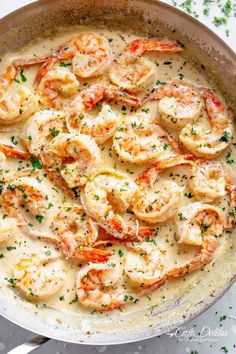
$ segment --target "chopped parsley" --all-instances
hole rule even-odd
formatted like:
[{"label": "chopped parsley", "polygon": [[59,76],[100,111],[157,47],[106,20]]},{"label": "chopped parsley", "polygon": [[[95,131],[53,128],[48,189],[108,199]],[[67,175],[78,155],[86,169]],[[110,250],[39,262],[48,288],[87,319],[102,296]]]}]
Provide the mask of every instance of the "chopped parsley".
[{"label": "chopped parsley", "polygon": [[37,158],[33,157],[31,157],[32,170],[35,171],[37,169],[42,169],[42,166],[40,162]]},{"label": "chopped parsley", "polygon": [[14,287],[16,284],[15,283],[15,279],[11,278],[8,278],[7,281],[10,285]]},{"label": "chopped parsley", "polygon": [[217,27],[222,26],[220,25],[225,24],[227,23],[227,19],[224,17],[214,17],[213,24]]},{"label": "chopped parsley", "polygon": [[21,80],[22,82],[26,82],[27,80],[26,76],[24,74],[23,68],[21,71],[20,69],[20,74]]},{"label": "chopped parsley", "polygon": [[71,64],[70,63],[60,62],[60,67],[66,68],[65,67],[71,66]]},{"label": "chopped parsley", "polygon": [[224,132],[220,139],[218,140],[221,142],[229,142],[230,140],[230,136],[229,132],[225,131]]},{"label": "chopped parsley", "polygon": [[120,249],[118,252],[118,254],[120,258],[124,256],[124,252]]},{"label": "chopped parsley", "polygon": [[75,297],[69,302],[69,306],[70,305],[74,303],[77,302],[78,298],[78,297],[76,294]]},{"label": "chopped parsley", "polygon": [[59,130],[54,129],[56,128],[52,128],[48,130],[50,131],[50,132],[53,137],[55,137],[59,135]]},{"label": "chopped parsley", "polygon": [[186,219],[181,212],[178,213],[179,219],[181,221],[186,220]]},{"label": "chopped parsley", "polygon": [[45,218],[41,215],[36,215],[36,217],[35,217],[38,222],[41,223],[43,222],[41,221]]},{"label": "chopped parsley", "polygon": [[164,143],[163,148],[165,150],[167,150],[168,146],[168,144]]},{"label": "chopped parsley", "polygon": [[15,250],[17,248],[14,246],[8,246],[5,248],[9,251]]}]

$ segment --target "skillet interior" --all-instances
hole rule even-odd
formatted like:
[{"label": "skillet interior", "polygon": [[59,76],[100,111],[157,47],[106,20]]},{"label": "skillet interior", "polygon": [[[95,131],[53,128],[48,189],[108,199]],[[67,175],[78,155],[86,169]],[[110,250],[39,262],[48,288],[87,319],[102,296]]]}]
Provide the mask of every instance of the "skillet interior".
[{"label": "skillet interior", "polygon": [[[194,61],[209,75],[215,86],[219,86],[220,90],[225,97],[233,111],[236,107],[236,62],[234,53],[215,35],[202,25],[182,12],[158,1],[152,0],[123,0],[119,1],[103,0],[99,1],[93,0],[43,0],[19,10],[3,19],[0,24],[0,55],[10,50],[17,50],[39,36],[47,36],[57,31],[60,26],[68,26],[87,23],[100,24],[115,27],[133,28],[135,32],[155,37],[163,34],[172,39],[179,40],[186,47],[185,55],[190,59]],[[170,301],[165,301],[157,308],[147,309],[132,314],[106,315],[101,319],[94,316],[85,316],[81,322],[80,316],[59,314],[63,321],[63,325],[57,323],[58,312],[51,310],[36,310],[32,305],[21,302],[15,303],[13,293],[7,290],[1,291],[0,313],[7,318],[21,326],[44,335],[66,341],[89,344],[113,344],[139,340],[160,334],[173,328],[192,318],[204,310],[218,298],[233,282],[236,272],[235,252],[236,242],[232,235],[226,254],[220,258],[215,264],[214,270],[218,275],[213,282],[210,273],[205,273],[198,285],[192,288],[182,298],[174,298]]]}]

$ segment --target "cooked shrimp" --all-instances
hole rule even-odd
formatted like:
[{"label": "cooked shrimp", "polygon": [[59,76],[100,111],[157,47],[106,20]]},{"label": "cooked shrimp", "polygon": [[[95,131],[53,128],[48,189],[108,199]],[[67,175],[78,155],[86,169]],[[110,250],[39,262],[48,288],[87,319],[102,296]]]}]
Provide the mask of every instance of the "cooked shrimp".
[{"label": "cooked shrimp", "polygon": [[218,207],[208,204],[197,202],[188,205],[179,210],[178,217],[176,224],[176,238],[179,244],[185,244],[199,246],[197,254],[193,259],[179,266],[168,271],[168,276],[173,277],[178,277],[198,269],[211,262],[218,245],[220,236],[222,235],[224,227],[224,218],[222,214],[222,210]]},{"label": "cooked shrimp", "polygon": [[226,192],[226,186],[225,175],[221,163],[217,161],[210,161],[198,160],[194,164],[190,173],[189,183],[189,187],[194,196],[198,199],[204,200],[206,202],[210,202],[217,198],[225,196]]},{"label": "cooked shrimp", "polygon": [[208,89],[202,89],[202,95],[205,101],[206,108],[209,119],[211,123],[211,130],[206,131],[201,127],[197,125],[193,124],[187,124],[182,130],[179,136],[181,143],[190,151],[196,156],[205,158],[210,159],[214,158],[218,156],[228,147],[231,142],[233,135],[233,128],[232,121],[226,108],[212,90]]},{"label": "cooked shrimp", "polygon": [[127,93],[121,90],[114,85],[100,84],[94,84],[82,90],[68,106],[68,110],[72,112],[72,113],[78,111],[80,114],[81,110],[83,111],[88,110],[94,107],[98,103],[105,101],[114,102],[114,101],[131,107],[136,108],[140,105],[140,101],[136,95],[132,93]]},{"label": "cooked shrimp", "polygon": [[50,106],[54,108],[61,109],[71,100],[72,100],[77,93],[78,93],[78,89],[80,84],[75,75],[67,68],[58,67],[51,70],[44,76],[39,85],[37,89],[37,92],[40,98],[40,102],[45,106]]},{"label": "cooked shrimp", "polygon": [[83,195],[82,196],[82,202],[87,213],[89,215],[103,228],[110,234],[119,239],[126,238],[136,238],[139,232],[137,220],[134,220],[131,215],[127,213],[127,212],[138,189],[137,186],[126,174],[110,169],[100,171],[90,180],[86,183]]},{"label": "cooked shrimp", "polygon": [[62,207],[59,212],[54,218],[51,227],[52,231],[61,239],[61,243],[65,240],[69,247],[74,248],[78,248],[78,246],[83,245],[88,246],[94,244],[97,239],[98,235],[98,228],[95,222],[88,216],[86,214],[82,206],[70,204]]},{"label": "cooked shrimp", "polygon": [[28,177],[17,178],[13,179],[5,185],[1,197],[1,205],[5,214],[9,217],[15,218],[20,226],[24,227],[28,225],[26,215],[24,215],[28,212],[35,216],[43,216],[47,210],[48,206],[46,199],[46,191],[43,190],[43,186],[35,179]]},{"label": "cooked shrimp", "polygon": [[89,135],[94,138],[95,141],[99,144],[103,143],[107,140],[112,137],[115,132],[117,126],[120,119],[116,111],[109,105],[105,104],[102,108],[98,115],[94,117],[85,112],[81,110],[81,114],[76,113],[71,115],[67,118],[67,122],[68,130],[72,133],[79,132],[82,134]]},{"label": "cooked shrimp", "polygon": [[175,129],[180,129],[187,125],[187,124],[195,122],[199,117],[201,111],[202,105],[200,95],[189,83],[185,83],[182,81],[175,80],[169,84],[159,87],[152,93],[148,95],[145,99],[145,101],[159,101],[159,110],[161,118],[162,123],[168,128]]},{"label": "cooked shrimp", "polygon": [[103,143],[113,135],[120,119],[118,113],[108,105],[102,106],[102,109],[96,117],[86,112],[95,107],[96,104],[106,101],[113,101],[137,108],[139,104],[139,100],[136,95],[127,93],[122,91],[115,86],[102,84],[93,84],[79,93],[72,102],[68,105],[67,109],[68,115],[67,124],[69,132],[79,132],[83,134],[88,134],[94,138],[97,143]]},{"label": "cooked shrimp", "polygon": [[50,227],[53,233],[48,234],[34,230],[30,230],[29,236],[53,244],[58,250],[62,252],[65,257],[82,262],[104,262],[111,256],[111,252],[106,251],[95,248],[93,245],[97,239],[98,235],[98,229],[96,223],[91,218],[87,216],[81,205],[66,205],[55,216]]},{"label": "cooked shrimp", "polygon": [[136,164],[145,163],[158,158],[165,152],[164,148],[164,144],[160,138],[165,138],[173,145],[175,149],[179,150],[178,146],[167,132],[164,131],[160,126],[156,124],[148,117],[146,113],[139,112],[134,115],[124,117],[121,121],[117,127],[116,132],[113,138],[113,148],[121,160]]},{"label": "cooked shrimp", "polygon": [[0,93],[0,123],[6,125],[13,124],[26,119],[31,115],[37,111],[38,107],[38,98],[33,91],[26,87],[21,84],[15,88],[9,87],[2,93]]},{"label": "cooked shrimp", "polygon": [[44,151],[43,159],[45,164],[51,169],[58,172],[66,182],[70,188],[84,185],[88,179],[97,169],[101,161],[100,151],[95,141],[90,136],[79,134],[60,134],[50,143]]},{"label": "cooked shrimp", "polygon": [[6,159],[6,156],[10,158],[18,158],[24,160],[30,160],[31,156],[30,154],[24,151],[16,149],[13,146],[4,144],[0,144],[0,149],[1,155],[0,160],[2,160],[1,162],[3,165]]},{"label": "cooked shrimp", "polygon": [[98,237],[98,228],[95,222],[88,216],[86,214],[81,205],[67,205],[62,208],[59,213],[55,216],[51,225],[51,229],[58,239],[55,243],[53,238],[48,237],[47,240],[57,245],[60,250],[68,257],[77,259],[81,261],[99,262],[103,262],[107,260],[111,254],[110,252],[100,250],[92,247]]},{"label": "cooked shrimp", "polygon": [[53,109],[47,109],[36,112],[30,119],[28,119],[24,126],[22,131],[21,138],[30,153],[39,157],[42,151],[53,139],[55,137],[61,133],[67,133],[66,122],[66,113],[62,111],[58,111]]},{"label": "cooked shrimp", "polygon": [[136,216],[140,219],[150,223],[163,222],[173,217],[176,213],[183,194],[183,188],[173,181],[168,181],[158,182],[158,178],[161,171],[183,164],[193,164],[193,159],[192,155],[185,155],[181,156],[174,156],[164,160],[161,160],[155,163],[138,177],[136,182],[139,187],[139,191],[135,197],[133,210]]},{"label": "cooked shrimp", "polygon": [[117,289],[117,284],[120,280],[123,272],[123,266],[120,259],[119,260],[117,256],[113,256],[107,263],[95,264],[91,263],[81,268],[77,274],[77,278],[76,282],[78,301],[82,306],[90,308],[99,311],[109,311],[118,308],[123,305],[127,301],[126,297],[129,298],[126,291],[122,289]]},{"label": "cooked shrimp", "polygon": [[6,242],[10,239],[16,235],[17,229],[17,224],[16,219],[7,217],[3,217],[5,218],[2,218],[0,228],[0,243]]},{"label": "cooked shrimp", "polygon": [[13,270],[13,274],[14,284],[19,291],[23,294],[23,296],[32,301],[39,301],[47,299],[51,297],[58,292],[64,283],[65,277],[64,272],[63,263],[57,256],[44,258],[37,254],[30,254],[22,258],[14,265]]},{"label": "cooked shrimp", "polygon": [[159,53],[176,53],[181,52],[182,48],[179,44],[163,41],[158,40],[153,38],[151,39],[137,39],[128,44],[127,46],[111,64],[109,72],[110,77],[113,83],[114,83],[123,89],[134,91],[139,91],[143,89],[149,82],[153,77],[156,68],[155,64],[148,59],[142,56],[146,53],[152,51]]},{"label": "cooked shrimp", "polygon": [[165,283],[166,279],[165,274],[165,251],[161,250],[158,246],[152,243],[148,242],[144,242],[142,243],[137,243],[125,244],[128,248],[128,252],[126,256],[125,265],[124,270],[132,286],[135,287],[138,293],[147,293],[148,289],[151,291],[158,288]]},{"label": "cooked shrimp", "polygon": [[71,61],[72,68],[72,72],[77,76],[81,78],[87,78],[99,75],[103,73],[109,63],[110,59],[110,55],[109,44],[106,38],[100,35],[93,33],[84,33],[78,35],[74,38],[65,44],[61,46],[50,56],[48,58],[43,65],[37,76],[36,81],[40,82],[41,80],[57,61]]}]

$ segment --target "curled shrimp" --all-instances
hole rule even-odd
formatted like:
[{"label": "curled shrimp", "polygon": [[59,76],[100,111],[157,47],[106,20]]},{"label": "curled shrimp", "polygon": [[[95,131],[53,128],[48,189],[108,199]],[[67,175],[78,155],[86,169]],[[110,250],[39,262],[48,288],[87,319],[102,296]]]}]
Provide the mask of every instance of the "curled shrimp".
[{"label": "curled shrimp", "polygon": [[161,140],[162,137],[169,141],[172,146],[173,144],[175,149],[179,150],[178,144],[174,142],[173,138],[158,125],[153,122],[145,113],[140,112],[133,115],[124,117],[120,122],[113,137],[113,148],[121,160],[137,164],[148,162],[158,158],[165,152],[164,148],[164,144]]},{"label": "curled shrimp", "polygon": [[6,125],[13,124],[26,119],[31,115],[37,111],[38,107],[38,98],[33,91],[23,85],[19,85],[14,90],[11,86],[7,90],[0,94],[0,123]]},{"label": "curled shrimp", "polygon": [[96,118],[89,114],[88,111],[95,107],[96,104],[106,101],[111,102],[117,102],[136,108],[139,106],[140,102],[136,95],[127,93],[122,91],[113,85],[97,84],[93,84],[79,93],[72,102],[68,105],[67,110],[68,114],[67,125],[69,132],[79,132],[83,134],[88,134],[94,138],[97,143],[103,143],[113,135],[120,119],[115,110],[108,105],[103,106],[102,109]]},{"label": "curled shrimp", "polygon": [[0,228],[0,244],[6,242],[16,235],[17,229],[17,224],[16,219],[8,217],[4,217],[3,219],[2,217]]},{"label": "curled shrimp", "polygon": [[34,155],[39,156],[43,150],[55,137],[61,133],[67,133],[66,122],[66,116],[65,112],[52,109],[46,109],[37,112],[30,118],[27,121],[24,125],[23,130],[21,134],[21,139],[26,147],[30,153]]},{"label": "curled shrimp", "polygon": [[49,106],[54,108],[61,109],[66,105],[67,105],[69,101],[73,99],[76,94],[78,93],[78,89],[80,84],[76,77],[69,69],[61,67],[57,67],[47,72],[47,73],[42,79],[39,84],[37,88],[37,92],[40,98],[40,103],[47,107]]},{"label": "curled shrimp", "polygon": [[198,199],[204,200],[206,202],[210,202],[217,198],[225,196],[226,192],[226,184],[224,171],[222,166],[220,162],[211,160],[209,161],[197,160],[193,166],[190,173],[189,183],[189,187],[194,196]]},{"label": "curled shrimp", "polygon": [[90,136],[79,134],[61,134],[54,138],[44,151],[43,159],[45,164],[50,169],[52,169],[60,174],[66,182],[70,189],[71,188],[84,185],[88,179],[97,169],[101,161],[100,151],[95,141]]},{"label": "curled shrimp", "polygon": [[126,245],[128,249],[125,262],[124,270],[131,284],[136,290],[138,293],[143,295],[155,290],[165,283],[166,279],[165,272],[165,257],[166,259],[165,251],[161,250],[158,246],[152,243],[148,242],[138,243],[134,242]]},{"label": "curled shrimp", "polygon": [[108,252],[97,249],[92,247],[98,237],[98,228],[96,224],[85,212],[82,206],[78,205],[68,205],[63,207],[56,216],[55,216],[51,225],[51,229],[56,236],[58,241],[55,243],[53,238],[48,237],[47,240],[57,245],[58,248],[62,250],[67,257],[77,259],[81,261],[99,262],[103,262],[107,260],[111,254]]},{"label": "curled shrimp", "polygon": [[156,68],[155,64],[148,59],[142,56],[146,53],[153,51],[159,53],[176,53],[181,52],[182,48],[179,44],[163,41],[158,40],[153,38],[151,39],[137,39],[128,44],[126,48],[119,54],[117,58],[112,61],[109,72],[110,77],[113,83],[114,83],[123,89],[134,91],[139,91],[143,89],[149,82],[152,78]]},{"label": "curled shrimp", "polygon": [[82,203],[88,215],[89,215],[103,228],[110,234],[119,239],[126,238],[136,238],[139,232],[137,220],[133,220],[133,216],[127,213],[127,212],[138,189],[137,185],[126,175],[111,169],[99,171],[93,178],[86,183],[82,198]]},{"label": "curled shrimp", "polygon": [[27,219],[27,212],[28,212],[35,217],[38,216],[42,216],[45,214],[48,207],[48,203],[46,201],[46,191],[44,191],[41,184],[35,179],[28,177],[23,177],[12,180],[5,184],[1,197],[1,204],[4,212],[8,217],[16,219],[19,226],[26,232],[30,232],[29,229]]},{"label": "curled shrimp", "polygon": [[15,83],[14,80],[16,77],[20,67],[20,63],[19,62],[18,66],[13,63],[7,67],[5,71],[0,77],[0,123],[6,125],[13,124],[26,119],[32,114],[37,111],[38,107],[38,97],[33,91],[22,84]]},{"label": "curled shrimp", "polygon": [[94,138],[94,139],[98,144],[102,144],[107,140],[112,137],[115,132],[117,126],[120,119],[119,116],[113,108],[109,104],[103,105],[101,110],[97,116],[93,116],[82,110],[80,113],[76,112],[71,115],[67,118],[67,124],[68,130],[72,133],[79,132],[82,134],[89,135]]},{"label": "curled shrimp", "polygon": [[168,128],[175,129],[181,129],[188,124],[196,121],[199,117],[201,111],[202,105],[200,95],[189,83],[185,83],[181,81],[176,80],[168,84],[160,87],[159,87],[145,98],[145,101],[159,101],[159,111],[161,118],[162,123]]},{"label": "curled shrimp", "polygon": [[63,263],[57,256],[44,258],[38,254],[29,254],[20,259],[13,267],[13,273],[14,285],[20,292],[24,297],[33,302],[35,302],[47,299],[51,297],[58,292],[63,285],[65,279]]},{"label": "curled shrimp", "polygon": [[194,203],[191,203],[179,210],[178,217],[176,224],[176,238],[179,244],[186,244],[196,246],[198,246],[198,251],[195,257],[189,261],[168,271],[168,277],[179,277],[196,270],[211,262],[219,242],[219,238],[222,234],[224,229],[224,219],[221,209],[215,206],[198,202]]},{"label": "curled shrimp", "polygon": [[138,108],[140,104],[139,98],[133,93],[128,93],[119,89],[116,85],[98,84],[94,84],[81,91],[79,95],[76,98],[71,104],[72,110],[74,105],[76,106],[77,101],[78,97],[82,101],[84,109],[87,110],[93,107],[98,103],[102,101],[114,102],[114,101],[134,108]]},{"label": "curled shrimp", "polygon": [[0,75],[0,123],[6,125],[13,124],[26,119],[31,115],[38,110],[39,105],[38,101],[38,97],[35,92],[25,86],[21,83],[20,85],[16,78],[19,70],[25,67],[41,63],[45,61],[45,59],[40,59],[34,58],[29,60],[24,60],[18,59],[13,62],[6,68],[5,72]]},{"label": "curled shrimp", "polygon": [[187,124],[182,130],[179,136],[181,143],[190,151],[196,156],[205,158],[210,159],[214,158],[218,156],[228,147],[231,142],[233,135],[233,125],[228,112],[226,108],[212,90],[208,89],[202,89],[202,95],[205,102],[208,117],[211,123],[211,129],[206,131],[201,127],[195,124]]},{"label": "curled shrimp", "polygon": [[173,156],[167,159],[159,161],[155,163],[139,176],[136,182],[139,187],[139,191],[135,196],[133,210],[136,216],[140,219],[150,223],[163,222],[171,218],[173,218],[176,213],[183,194],[183,188],[173,181],[168,181],[158,182],[160,172],[168,168],[171,168],[179,165],[186,164],[193,165],[193,159],[192,155],[184,155],[182,156]]},{"label": "curled shrimp", "polygon": [[59,212],[54,218],[52,223],[51,228],[54,233],[59,236],[61,240],[66,239],[69,245],[75,248],[79,245],[84,245],[88,246],[94,244],[97,239],[98,235],[98,228],[95,222],[91,218],[87,216],[82,206],[70,204],[62,207]]},{"label": "curled shrimp", "polygon": [[36,78],[36,82],[40,82],[42,78],[52,67],[56,62],[61,61],[69,61],[72,66],[72,72],[77,76],[81,78],[87,78],[99,75],[103,73],[109,63],[110,59],[110,53],[109,44],[106,38],[100,35],[93,33],[83,33],[78,35],[74,38],[65,44],[60,46],[45,62],[39,72]]},{"label": "curled shrimp", "polygon": [[94,247],[93,246],[98,236],[98,228],[96,224],[85,212],[81,205],[77,205],[71,204],[72,205],[63,206],[59,212],[54,217],[50,227],[52,233],[48,234],[36,231],[31,231],[30,236],[52,244],[66,257],[81,262],[104,262],[109,258],[111,254],[110,252],[101,250]]},{"label": "curled shrimp", "polygon": [[82,306],[96,310],[101,312],[113,310],[120,307],[126,303],[126,297],[128,296],[126,291],[117,287],[117,283],[120,281],[123,271],[123,266],[120,259],[119,260],[117,256],[113,256],[108,262],[104,263],[97,264],[91,263],[81,268],[77,274],[76,286],[77,290],[78,301]]}]

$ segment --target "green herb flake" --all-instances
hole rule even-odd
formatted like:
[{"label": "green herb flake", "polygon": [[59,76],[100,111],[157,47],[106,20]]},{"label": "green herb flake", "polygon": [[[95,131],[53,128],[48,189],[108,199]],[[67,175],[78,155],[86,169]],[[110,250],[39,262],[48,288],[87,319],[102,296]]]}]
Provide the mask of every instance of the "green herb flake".
[{"label": "green herb flake", "polygon": [[227,23],[227,19],[224,17],[214,17],[213,24],[217,27],[222,26],[220,25],[225,24]]},{"label": "green herb flake", "polygon": [[220,139],[218,140],[221,142],[229,142],[230,140],[230,136],[229,132],[225,131],[224,132]]},{"label": "green herb flake", "polygon": [[69,306],[70,305],[74,303],[77,302],[78,298],[78,297],[76,294],[75,297],[69,302]]},{"label": "green herb flake", "polygon": [[66,68],[67,67],[72,65],[70,63],[60,62],[60,67]]},{"label": "green herb flake", "polygon": [[227,0],[223,7],[222,6],[222,11],[225,15],[225,16],[229,17],[231,13],[232,9],[232,5],[231,0]]},{"label": "green herb flake", "polygon": [[164,143],[163,148],[165,150],[167,150],[168,146],[168,144]]},{"label": "green herb flake", "polygon": [[11,278],[8,278],[7,281],[10,285],[14,287],[16,284],[15,283],[15,279]]},{"label": "green herb flake", "polygon": [[15,250],[17,248],[14,246],[8,246],[5,248],[9,251]]},{"label": "green herb flake", "polygon": [[41,215],[36,215],[36,217],[35,217],[38,222],[41,223],[43,222],[41,221],[45,218]]},{"label": "green herb flake", "polygon": [[52,128],[48,130],[50,131],[50,132],[53,137],[54,137],[58,136],[60,132],[59,131],[59,130],[54,129],[56,128]]},{"label": "green herb flake", "polygon": [[21,71],[20,69],[20,74],[21,80],[22,82],[26,82],[27,80],[26,76],[24,74],[23,68]]},{"label": "green herb flake", "polygon": [[33,157],[31,157],[32,171],[35,171],[37,169],[42,169],[42,166],[40,162],[37,158]]},{"label": "green herb flake", "polygon": [[118,254],[120,258],[124,256],[124,252],[120,249],[118,252]]},{"label": "green herb flake", "polygon": [[181,212],[178,213],[179,219],[181,221],[186,220],[186,219]]}]

